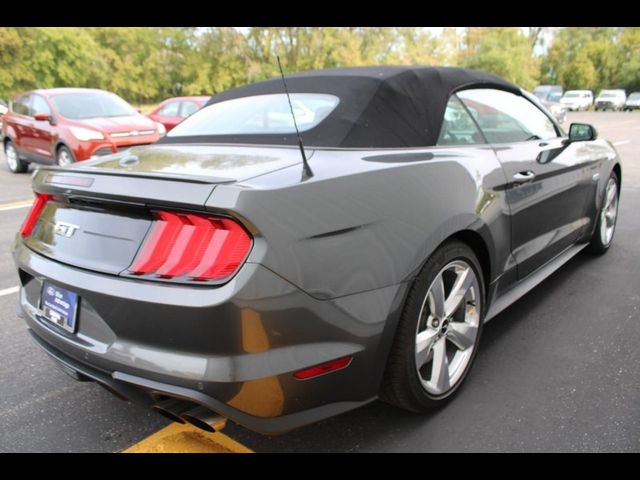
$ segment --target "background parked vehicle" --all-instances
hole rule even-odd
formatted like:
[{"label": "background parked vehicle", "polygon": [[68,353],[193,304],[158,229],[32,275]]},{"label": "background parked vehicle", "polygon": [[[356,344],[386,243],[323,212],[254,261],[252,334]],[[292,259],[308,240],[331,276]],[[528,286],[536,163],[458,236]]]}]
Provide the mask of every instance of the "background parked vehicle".
[{"label": "background parked vehicle", "polygon": [[13,100],[11,111],[4,115],[3,141],[7,162],[11,171],[15,173],[25,172],[31,162],[65,166],[75,162],[110,154],[137,145],[149,144],[158,140],[163,133],[155,122],[139,113],[125,101],[113,93],[95,89],[58,88],[60,89],[36,90],[20,95]]},{"label": "background parked vehicle", "polygon": [[626,92],[621,89],[610,89],[608,90],[602,90],[595,100],[595,110],[623,110],[626,100]]},{"label": "background parked vehicle", "polygon": [[532,93],[542,101],[547,101],[558,102],[562,96],[563,92],[563,87],[559,85],[539,85],[534,89]]},{"label": "background parked vehicle", "polygon": [[558,102],[546,100],[542,100],[541,102],[544,107],[548,110],[558,123],[562,124],[566,121],[567,107],[564,105]]},{"label": "background parked vehicle", "polygon": [[147,114],[148,117],[163,125],[167,133],[186,118],[204,106],[210,97],[206,96],[192,96],[190,97],[176,97],[165,100],[157,107],[152,111]]},{"label": "background parked vehicle", "polygon": [[559,102],[565,105],[570,111],[578,110],[576,111],[587,110],[593,105],[593,93],[589,90],[570,90],[565,92]]},{"label": "background parked vehicle", "polygon": [[631,111],[636,109],[640,109],[640,92],[634,92],[629,95],[624,105],[624,110],[627,111]]}]

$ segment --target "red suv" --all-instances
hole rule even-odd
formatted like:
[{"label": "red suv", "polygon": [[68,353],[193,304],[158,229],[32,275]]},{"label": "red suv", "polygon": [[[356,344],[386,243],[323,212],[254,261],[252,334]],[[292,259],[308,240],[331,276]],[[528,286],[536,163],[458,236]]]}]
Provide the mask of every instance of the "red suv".
[{"label": "red suv", "polygon": [[157,141],[164,132],[164,128],[152,120],[139,113],[125,101],[113,93],[95,89],[59,88],[55,89],[36,90],[20,95],[13,100],[11,110],[4,115],[2,129],[6,160],[11,171],[15,173],[25,172],[30,162],[65,165],[113,153],[137,145],[149,144]]},{"label": "red suv", "polygon": [[169,131],[186,118],[201,108],[206,104],[210,97],[206,96],[194,96],[190,97],[176,97],[165,100],[155,109],[146,115],[157,122],[163,124],[167,132]]}]

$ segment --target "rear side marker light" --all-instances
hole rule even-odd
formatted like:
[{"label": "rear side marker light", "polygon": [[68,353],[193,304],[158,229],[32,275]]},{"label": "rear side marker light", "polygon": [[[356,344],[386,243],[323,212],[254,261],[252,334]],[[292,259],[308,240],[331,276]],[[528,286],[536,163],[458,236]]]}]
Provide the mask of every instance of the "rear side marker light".
[{"label": "rear side marker light", "polygon": [[351,356],[347,356],[305,369],[294,373],[294,377],[299,380],[305,380],[343,369],[347,367],[351,364],[353,357]]},{"label": "rear side marker light", "polygon": [[31,235],[43,210],[46,205],[53,197],[52,195],[36,193],[36,197],[34,202],[25,220],[20,229],[20,233],[23,237],[27,237]]},{"label": "rear side marker light", "polygon": [[162,211],[153,211],[155,220],[135,260],[128,270],[130,274],[165,279],[181,277],[194,281],[222,280],[231,276],[236,272],[246,258],[251,246],[251,237],[239,224],[228,218],[209,216],[198,214]]}]

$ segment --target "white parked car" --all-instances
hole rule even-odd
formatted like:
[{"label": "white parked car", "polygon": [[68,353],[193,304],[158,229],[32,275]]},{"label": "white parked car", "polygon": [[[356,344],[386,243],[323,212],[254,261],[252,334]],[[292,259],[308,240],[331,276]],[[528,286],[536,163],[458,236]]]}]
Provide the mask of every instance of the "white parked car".
[{"label": "white parked car", "polygon": [[594,101],[593,94],[590,90],[568,90],[559,101],[571,111],[578,110],[586,110],[592,106]]},{"label": "white parked car", "polygon": [[625,90],[619,89],[612,89],[610,90],[602,90],[598,96],[595,100],[595,110],[623,110],[626,100],[626,94]]},{"label": "white parked car", "polygon": [[632,92],[634,93],[630,94],[625,103],[624,108],[625,111],[629,111],[637,109],[640,109],[640,92]]}]

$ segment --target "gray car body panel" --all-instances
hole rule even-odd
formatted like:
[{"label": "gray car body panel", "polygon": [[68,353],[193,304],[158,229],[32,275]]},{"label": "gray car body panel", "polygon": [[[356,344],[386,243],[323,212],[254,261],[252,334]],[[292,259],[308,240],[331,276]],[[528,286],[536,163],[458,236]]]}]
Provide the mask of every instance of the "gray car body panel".
[{"label": "gray car body panel", "polygon": [[[174,207],[233,216],[253,234],[254,244],[246,262],[229,282],[219,286],[199,286],[161,283],[119,276],[114,268],[95,269],[91,262],[113,262],[97,250],[91,260],[79,266],[57,254],[62,242],[37,243],[17,236],[13,252],[22,283],[20,309],[30,328],[53,350],[88,368],[94,368],[121,382],[137,378],[192,394],[191,399],[211,398],[211,405],[224,405],[222,414],[250,428],[271,433],[294,428],[370,401],[377,396],[394,333],[410,283],[434,250],[452,235],[470,243],[482,261],[487,288],[488,307],[573,244],[590,238],[606,179],[618,161],[614,148],[603,140],[562,145],[560,140],[502,145],[375,150],[317,149],[309,152],[313,176],[305,180],[297,149],[250,146],[162,146],[141,148],[68,169],[42,168],[34,175],[34,189],[81,202],[139,208]],[[47,323],[38,309],[40,290],[45,278],[80,294],[79,334],[71,335]],[[348,368],[309,380],[297,381],[291,373],[348,354],[355,358]],[[80,187],[50,180],[52,175],[92,178],[91,186]],[[536,178],[525,186],[514,183],[513,174],[522,170],[534,170]],[[190,180],[186,162],[197,165],[198,177]],[[53,207],[43,213],[43,222],[58,212]],[[140,163],[126,162],[122,159],[135,154]],[[75,221],[68,210],[64,221]]]}]

